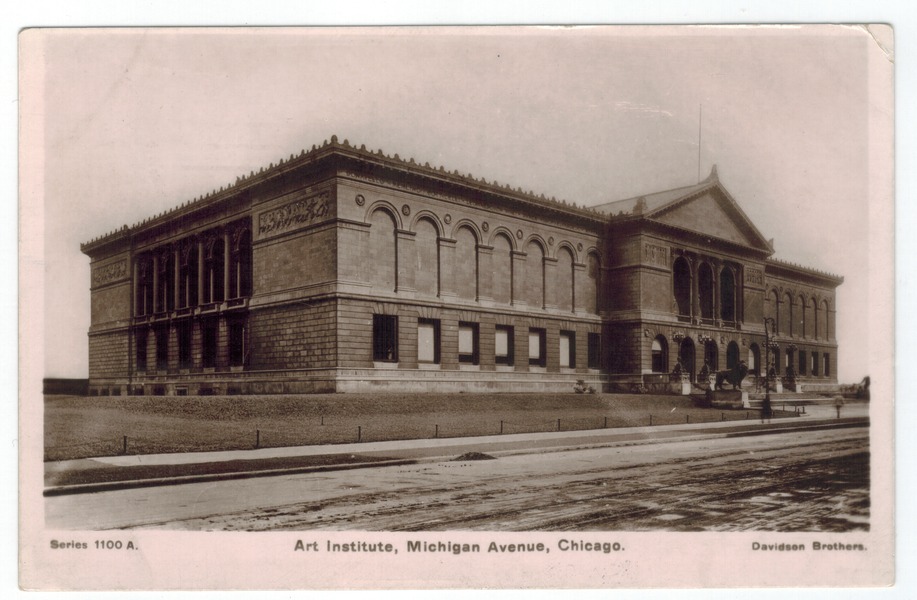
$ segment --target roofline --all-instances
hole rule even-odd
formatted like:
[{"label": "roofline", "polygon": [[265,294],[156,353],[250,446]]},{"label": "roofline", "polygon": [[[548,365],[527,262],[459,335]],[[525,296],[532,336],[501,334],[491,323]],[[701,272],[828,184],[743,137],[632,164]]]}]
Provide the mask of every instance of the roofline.
[{"label": "roofline", "polygon": [[776,268],[816,277],[823,279],[838,285],[844,283],[844,276],[834,274],[809,267],[807,267],[794,263],[770,257],[765,263],[765,269],[769,266]]},{"label": "roofline", "polygon": [[593,207],[582,206],[569,202],[508,185],[461,173],[457,170],[449,171],[442,166],[434,167],[427,162],[422,165],[411,158],[404,160],[397,154],[387,155],[381,150],[368,150],[363,144],[358,148],[347,140],[339,143],[337,135],[332,135],[330,141],[326,139],[321,146],[315,145],[308,152],[303,148],[298,156],[292,154],[287,158],[260,168],[257,173],[253,170],[246,176],[237,177],[235,182],[210,191],[153,216],[142,219],[130,226],[126,225],[81,244],[81,251],[87,254],[119,239],[148,230],[181,216],[218,204],[245,189],[251,188],[280,174],[294,170],[336,154],[376,163],[414,175],[418,175],[500,196],[540,208],[594,221],[598,224],[606,222],[609,216]]}]

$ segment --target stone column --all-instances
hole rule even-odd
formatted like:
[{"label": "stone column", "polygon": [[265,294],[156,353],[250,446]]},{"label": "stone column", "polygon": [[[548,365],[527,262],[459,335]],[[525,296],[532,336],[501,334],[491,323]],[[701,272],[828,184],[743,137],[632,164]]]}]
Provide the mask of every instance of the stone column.
[{"label": "stone column", "polygon": [[230,284],[231,280],[230,275],[231,265],[230,256],[230,237],[228,229],[224,229],[223,235],[224,249],[224,260],[223,269],[224,273],[223,288],[223,300],[226,301],[230,298]]},{"label": "stone column", "polygon": [[133,292],[132,301],[134,305],[133,315],[140,315],[140,304],[143,300],[138,298],[139,292],[139,261],[137,261],[135,256],[133,266],[133,284],[132,288]]},{"label": "stone column", "polygon": [[173,307],[177,310],[181,303],[180,296],[180,287],[181,274],[180,261],[181,257],[180,248],[177,243],[173,255],[174,264],[173,273],[174,286],[173,289]]},{"label": "stone column", "polygon": [[197,293],[198,294],[197,301],[198,306],[204,304],[204,284],[205,286],[204,277],[204,244],[202,240],[197,240],[198,266],[198,271],[197,276],[198,280]]},{"label": "stone column", "polygon": [[157,308],[159,301],[159,255],[157,251],[153,256],[152,269],[153,267],[153,303],[152,312],[154,313],[158,312]]}]

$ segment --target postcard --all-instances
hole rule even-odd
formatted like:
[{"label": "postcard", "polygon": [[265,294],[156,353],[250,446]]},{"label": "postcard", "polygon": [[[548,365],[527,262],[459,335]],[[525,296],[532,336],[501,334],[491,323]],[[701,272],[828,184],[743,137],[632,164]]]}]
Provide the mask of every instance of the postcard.
[{"label": "postcard", "polygon": [[719,26],[196,28],[36,28],[20,32],[20,585],[35,590],[318,590],[889,586],[894,583],[894,35],[886,25]]}]

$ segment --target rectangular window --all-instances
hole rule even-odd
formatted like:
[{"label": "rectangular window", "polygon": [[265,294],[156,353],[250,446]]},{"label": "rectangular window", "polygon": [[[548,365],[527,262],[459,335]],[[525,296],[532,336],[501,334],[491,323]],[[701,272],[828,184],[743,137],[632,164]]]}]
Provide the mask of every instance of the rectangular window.
[{"label": "rectangular window", "polygon": [[588,347],[588,368],[593,369],[601,369],[601,333],[588,333],[587,339]]},{"label": "rectangular window", "polygon": [[830,365],[830,354],[825,353],[823,356],[823,376],[830,376],[831,372]]},{"label": "rectangular window", "polygon": [[246,331],[244,323],[239,322],[230,324],[229,333],[229,357],[231,366],[242,366],[246,363],[245,359],[247,347]]},{"label": "rectangular window", "polygon": [[168,328],[156,329],[156,366],[157,370],[168,370],[168,342],[169,332]]},{"label": "rectangular window", "polygon": [[546,351],[545,347],[546,333],[544,329],[530,328],[529,333],[529,365],[545,367],[546,363]]},{"label": "rectangular window", "polygon": [[810,371],[811,375],[816,376],[818,375],[818,357],[817,352],[812,351],[810,355]]},{"label": "rectangular window", "polygon": [[513,329],[511,326],[497,325],[495,329],[495,363],[498,365],[514,365],[513,355],[514,343]]},{"label": "rectangular window", "polygon": [[436,364],[440,363],[440,321],[432,319],[418,319],[418,362],[423,363],[431,363]]},{"label": "rectangular window", "polygon": [[806,370],[807,363],[806,358],[806,352],[800,349],[798,357],[799,375],[805,375],[807,371]]},{"label": "rectangular window", "polygon": [[178,325],[179,362],[180,369],[190,369],[192,365],[192,354],[191,350],[192,342],[192,329],[189,322],[183,322]]},{"label": "rectangular window", "polygon": [[559,359],[561,368],[575,368],[576,364],[575,359],[575,332],[569,331],[561,331],[559,339],[559,348],[560,354]]},{"label": "rectangular window", "polygon": [[147,354],[148,332],[145,330],[138,330],[135,334],[136,357],[137,371],[147,371]]},{"label": "rectangular window", "polygon": [[459,362],[465,364],[479,364],[479,327],[477,323],[460,322],[458,331],[459,335]]},{"label": "rectangular window", "polygon": [[398,362],[398,323],[397,316],[377,314],[373,316],[373,360],[381,362]]},{"label": "rectangular window", "polygon": [[201,329],[202,335],[202,366],[205,368],[212,368],[216,366],[217,342],[217,324],[212,322],[202,323]]}]

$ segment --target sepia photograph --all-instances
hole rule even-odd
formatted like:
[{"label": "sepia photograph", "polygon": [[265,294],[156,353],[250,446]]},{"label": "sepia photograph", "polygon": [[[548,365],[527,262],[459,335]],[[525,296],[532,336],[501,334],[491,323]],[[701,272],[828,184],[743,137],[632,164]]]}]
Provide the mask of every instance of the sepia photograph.
[{"label": "sepia photograph", "polygon": [[[20,392],[20,585],[36,589],[307,589],[814,586],[888,585],[894,583],[894,303],[893,30],[887,25],[722,26],[193,28],[37,28],[20,32],[22,260],[40,260],[44,271],[26,292],[32,369]],[[107,573],[86,568],[104,558]]]}]

